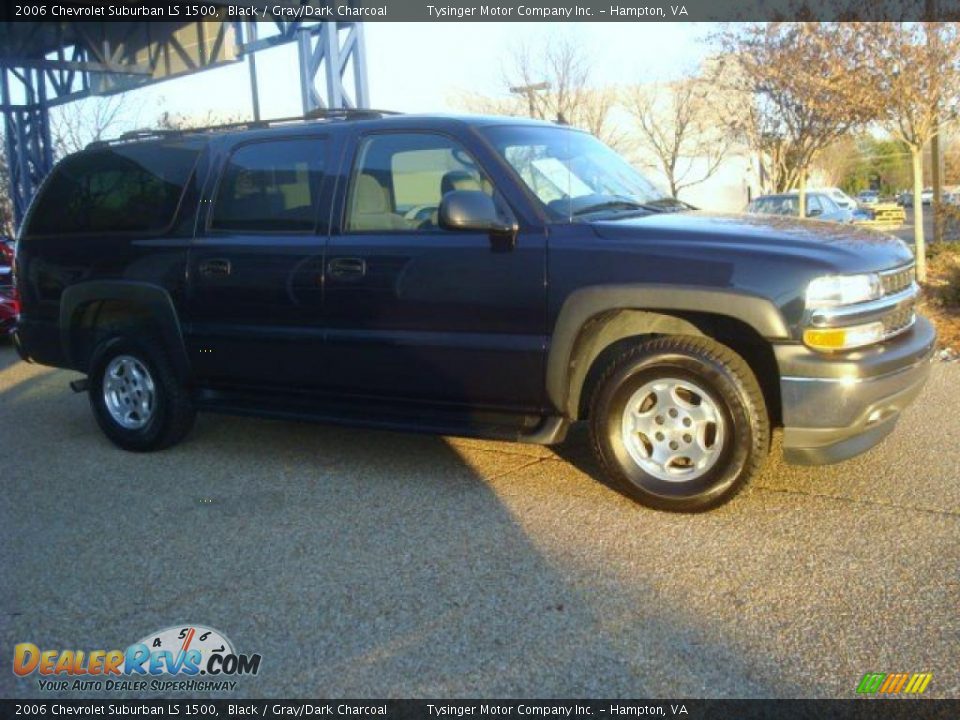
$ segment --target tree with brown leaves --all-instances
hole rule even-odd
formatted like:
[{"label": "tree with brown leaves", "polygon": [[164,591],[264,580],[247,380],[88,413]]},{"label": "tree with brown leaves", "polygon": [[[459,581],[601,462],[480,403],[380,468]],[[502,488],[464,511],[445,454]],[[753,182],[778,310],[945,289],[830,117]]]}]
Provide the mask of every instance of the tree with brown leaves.
[{"label": "tree with brown leaves", "polygon": [[870,90],[879,121],[895,137],[907,145],[911,154],[913,177],[914,234],[917,278],[922,281],[926,280],[926,264],[922,198],[923,184],[923,153],[925,145],[938,133],[942,122],[960,118],[960,22],[926,22],[922,23],[857,23],[855,29],[865,40],[865,61],[861,81]]},{"label": "tree with brown leaves", "polygon": [[12,196],[11,192],[10,175],[6,157],[6,148],[5,143],[0,143],[0,235],[14,236],[14,216]]},{"label": "tree with brown leaves", "polygon": [[800,190],[799,204],[801,216],[805,215],[805,187],[807,174],[817,155],[853,128],[870,120],[876,112],[858,75],[859,62],[864,42],[848,23],[752,23],[745,25],[731,25],[717,37],[723,52],[714,64],[714,81],[725,99],[719,106],[719,112],[727,131],[757,154],[776,191],[784,191],[796,187]]}]

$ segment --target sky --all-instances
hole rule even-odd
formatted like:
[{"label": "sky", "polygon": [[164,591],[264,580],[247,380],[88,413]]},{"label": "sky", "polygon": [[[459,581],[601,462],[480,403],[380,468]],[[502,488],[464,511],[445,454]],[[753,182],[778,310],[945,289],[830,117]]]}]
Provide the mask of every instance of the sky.
[{"label": "sky", "polygon": [[[456,98],[464,93],[495,95],[502,92],[502,77],[512,49],[525,42],[535,47],[550,37],[566,36],[581,46],[590,65],[592,81],[600,85],[637,83],[671,79],[693,71],[708,51],[703,40],[714,28],[704,23],[373,23],[364,26],[371,107],[409,112],[454,112],[460,110]],[[188,116],[206,116],[210,110],[218,117],[250,118],[251,106],[247,63],[243,62],[169,81],[129,93],[122,130],[134,127],[151,127],[162,111]],[[301,115],[296,47],[293,43],[257,54],[262,118]]]}]

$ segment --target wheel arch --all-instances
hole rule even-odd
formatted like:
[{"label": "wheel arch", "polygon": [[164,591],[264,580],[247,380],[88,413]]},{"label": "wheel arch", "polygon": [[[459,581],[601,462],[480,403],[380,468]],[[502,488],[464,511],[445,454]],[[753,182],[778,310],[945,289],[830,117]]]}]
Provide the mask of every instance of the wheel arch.
[{"label": "wheel arch", "polygon": [[573,292],[564,304],[558,317],[547,361],[547,391],[549,400],[562,415],[574,420],[583,418],[591,387],[604,358],[641,337],[678,334],[710,337],[730,347],[744,357],[761,383],[772,420],[776,422],[779,416],[779,386],[776,363],[769,339],[789,339],[789,331],[778,309],[766,298],[722,290],[668,286],[632,286],[592,287]]},{"label": "wheel arch", "polygon": [[149,283],[133,281],[103,280],[75,284],[63,291],[60,307],[60,337],[65,357],[72,368],[86,373],[98,329],[108,324],[115,324],[153,331],[163,343],[179,379],[186,380],[192,374],[180,323],[170,294],[162,287]]}]

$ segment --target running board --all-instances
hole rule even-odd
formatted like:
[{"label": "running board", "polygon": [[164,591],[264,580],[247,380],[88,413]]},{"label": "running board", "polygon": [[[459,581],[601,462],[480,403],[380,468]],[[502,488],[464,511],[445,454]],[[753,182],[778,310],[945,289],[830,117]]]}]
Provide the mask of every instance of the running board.
[{"label": "running board", "polygon": [[566,430],[566,423],[558,418],[496,412],[455,410],[415,404],[407,405],[386,405],[382,402],[349,402],[335,399],[311,400],[295,397],[280,398],[276,394],[272,396],[206,389],[199,392],[198,409],[205,411],[227,414],[313,422],[407,432],[481,438],[515,442],[546,444],[559,441]]}]

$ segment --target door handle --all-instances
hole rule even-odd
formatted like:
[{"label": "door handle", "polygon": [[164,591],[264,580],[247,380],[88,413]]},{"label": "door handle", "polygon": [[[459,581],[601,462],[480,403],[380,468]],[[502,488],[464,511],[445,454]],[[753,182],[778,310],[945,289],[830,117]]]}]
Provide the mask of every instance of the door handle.
[{"label": "door handle", "polygon": [[230,261],[226,259],[210,259],[200,263],[198,267],[199,273],[204,276],[211,277],[226,276],[230,275],[232,270]]},{"label": "door handle", "polygon": [[332,259],[328,264],[328,270],[330,275],[335,278],[342,279],[356,279],[364,276],[367,268],[365,260],[361,258],[353,258],[344,257]]}]

